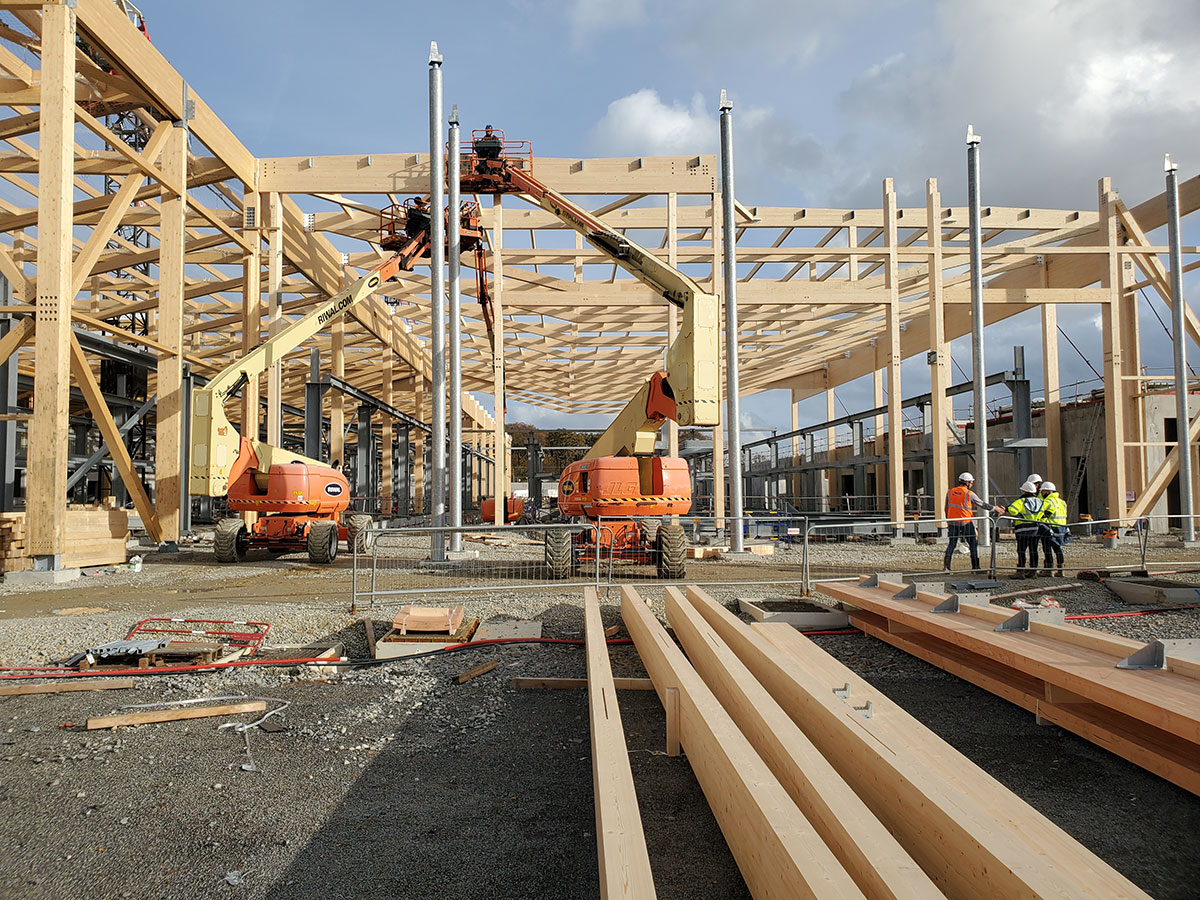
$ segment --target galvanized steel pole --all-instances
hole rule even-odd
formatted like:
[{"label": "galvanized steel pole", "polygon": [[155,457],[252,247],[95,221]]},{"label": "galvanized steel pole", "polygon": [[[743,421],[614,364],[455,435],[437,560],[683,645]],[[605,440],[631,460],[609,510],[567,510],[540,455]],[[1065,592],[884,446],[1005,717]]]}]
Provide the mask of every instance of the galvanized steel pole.
[{"label": "galvanized steel pole", "polygon": [[[461,248],[460,193],[460,131],[457,105],[453,105],[449,122],[448,190],[449,226],[448,254],[449,270],[449,479],[449,523],[452,528],[460,529],[463,523],[462,447],[461,378],[461,304],[460,281]],[[462,533],[456,530],[450,535],[450,550],[456,552],[462,551]]]},{"label": "galvanized steel pole", "polygon": [[[983,331],[984,327],[982,265],[979,152],[980,136],[975,134],[972,127],[968,126],[967,145],[971,300],[972,304],[972,337],[974,406],[975,410],[975,452],[977,472],[976,483],[980,497],[985,501],[989,501],[990,489],[987,444],[986,377]],[[990,528],[985,527],[979,536],[979,545],[987,547],[991,542]]]},{"label": "galvanized steel pole", "polygon": [[[443,109],[441,56],[435,42],[431,42],[429,61],[430,212],[430,254],[432,333],[431,361],[432,365],[432,407],[431,464],[432,526],[437,527],[445,525],[446,453],[446,393],[445,324],[446,308],[445,285],[445,227],[444,216],[445,198],[444,183],[445,165],[442,126]],[[438,561],[444,558],[443,534],[434,531],[431,548],[433,560]]]},{"label": "galvanized steel pole", "polygon": [[1176,402],[1177,410],[1177,431],[1179,466],[1180,512],[1182,519],[1182,537],[1185,542],[1195,541],[1195,532],[1191,445],[1188,439],[1190,418],[1186,352],[1186,301],[1183,289],[1177,165],[1166,155],[1165,160],[1167,214],[1172,310],[1172,327]]},{"label": "galvanized steel pole", "polygon": [[720,104],[721,183],[722,199],[726,349],[728,479],[730,492],[731,521],[730,548],[732,552],[743,552],[743,498],[738,361],[738,337],[739,333],[736,292],[737,279],[736,256],[736,235],[734,217],[734,185],[733,162],[732,103],[722,89]]}]

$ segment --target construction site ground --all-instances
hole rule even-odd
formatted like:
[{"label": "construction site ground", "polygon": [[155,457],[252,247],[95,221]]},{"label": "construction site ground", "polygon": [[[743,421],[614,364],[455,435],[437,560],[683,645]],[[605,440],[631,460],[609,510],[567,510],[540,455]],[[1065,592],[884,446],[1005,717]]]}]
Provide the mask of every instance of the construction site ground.
[{"label": "construction site ground", "polygon": [[[138,678],[132,690],[0,697],[0,898],[181,897],[312,898],[343,895],[413,898],[575,898],[598,896],[592,779],[585,691],[513,689],[513,676],[585,677],[584,653],[574,644],[492,646],[322,675],[299,667]],[[863,634],[813,639],[1158,900],[1194,899],[1200,878],[1200,799],[1055,726],[1038,726],[1031,714]],[[151,615],[269,621],[273,646],[341,642],[352,659],[368,656],[361,617],[349,613],[350,560],[343,555],[330,569],[310,565],[301,557],[252,557],[238,567],[216,565],[204,545],[178,555],[147,553],[142,571],[118,570],[63,585],[24,589],[0,584],[0,665],[44,664],[96,643],[122,638],[134,622]],[[623,691],[619,700],[659,898],[747,898],[747,891],[685,758],[666,757],[664,713],[654,692]],[[287,730],[249,735],[256,771],[247,771],[243,737],[204,719],[87,732],[83,721],[137,703],[233,695],[278,698],[291,703],[281,718]],[[546,637],[582,637],[581,588],[455,594],[471,616],[539,619]],[[813,573],[940,570],[943,545],[894,546],[865,542],[812,546]],[[1080,623],[1138,639],[1200,636],[1200,609],[1137,617],[1086,620]],[[759,560],[689,561],[689,582],[793,575],[798,550]],[[1069,577],[1080,567],[1137,563],[1136,549],[1077,542],[1068,545]],[[1090,583],[1058,597],[1070,613],[1128,609],[1104,586]],[[795,585],[729,585],[709,590],[720,600],[795,595]],[[611,647],[615,675],[645,674],[632,646]],[[1185,563],[1200,553],[1157,545],[1150,558]],[[453,677],[492,658],[498,667],[462,685]],[[604,611],[606,625],[620,625],[615,587]],[[380,634],[396,603],[370,612]],[[1011,582],[1010,589],[1062,583],[1060,579]],[[661,591],[641,587],[662,616]],[[1004,542],[1000,564],[1012,566],[1013,546]]]}]

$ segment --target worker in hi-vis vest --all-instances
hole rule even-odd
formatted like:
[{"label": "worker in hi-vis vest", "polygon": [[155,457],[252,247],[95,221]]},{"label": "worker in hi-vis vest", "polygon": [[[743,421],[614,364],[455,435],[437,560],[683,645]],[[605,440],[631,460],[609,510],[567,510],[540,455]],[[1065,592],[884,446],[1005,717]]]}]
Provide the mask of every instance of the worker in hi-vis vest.
[{"label": "worker in hi-vis vest", "polygon": [[1059,579],[1063,577],[1064,556],[1062,546],[1068,540],[1067,517],[1067,507],[1065,501],[1059,495],[1054,482],[1044,481],[1040,486],[1040,494],[1042,501],[1042,520],[1041,539],[1044,570],[1042,574],[1048,578],[1051,574],[1052,552],[1056,560],[1056,574]]},{"label": "worker in hi-vis vest", "polygon": [[960,538],[966,543],[970,553],[972,570],[980,570],[977,538],[974,519],[974,511],[978,509],[989,509],[997,514],[1003,514],[1004,508],[986,503],[973,492],[974,477],[970,472],[964,472],[959,477],[958,484],[947,493],[945,504],[946,517],[949,521],[949,539],[944,561],[944,570],[950,572],[953,552]]},{"label": "worker in hi-vis vest", "polygon": [[1007,516],[1012,519],[1016,539],[1018,563],[1016,577],[1036,577],[1038,568],[1038,546],[1042,529],[1041,523],[1043,506],[1042,499],[1038,496],[1037,486],[1031,481],[1026,481],[1021,487],[1021,496],[1013,501],[1007,509]]}]

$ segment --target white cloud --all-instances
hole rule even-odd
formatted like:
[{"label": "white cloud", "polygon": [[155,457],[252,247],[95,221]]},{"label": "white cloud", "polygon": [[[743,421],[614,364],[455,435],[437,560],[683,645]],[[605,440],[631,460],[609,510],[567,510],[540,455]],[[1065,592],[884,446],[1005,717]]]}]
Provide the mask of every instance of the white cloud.
[{"label": "white cloud", "polygon": [[599,35],[610,31],[621,30],[642,25],[646,20],[645,0],[606,0],[599,2],[592,0],[573,0],[566,12],[573,46],[578,49],[586,46]]},{"label": "white cloud", "polygon": [[656,90],[645,88],[611,102],[605,114],[592,130],[591,142],[596,151],[604,155],[677,155],[715,152],[718,143],[717,114],[707,109],[701,94],[693,95],[690,105],[663,102]]}]

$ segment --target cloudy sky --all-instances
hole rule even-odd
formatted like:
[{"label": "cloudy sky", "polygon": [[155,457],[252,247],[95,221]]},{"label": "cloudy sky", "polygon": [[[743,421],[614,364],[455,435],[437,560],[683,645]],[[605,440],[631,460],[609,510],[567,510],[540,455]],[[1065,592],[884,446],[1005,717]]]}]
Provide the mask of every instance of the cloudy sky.
[{"label": "cloudy sky", "polygon": [[[1200,170],[1200,4],[1150,0],[1133,4],[1116,0],[977,0],[971,3],[924,0],[744,0],[736,4],[711,0],[516,0],[424,4],[363,0],[353,3],[141,0],[153,40],[257,156],[407,151],[427,148],[426,63],[430,39],[445,55],[445,101],[459,105],[464,123],[497,122],[511,135],[530,136],[538,154],[554,156],[686,154],[716,152],[718,95],[723,87],[735,102],[737,198],[747,205],[879,206],[882,178],[894,177],[901,203],[924,204],[924,179],[937,176],[946,205],[966,204],[964,133],[968,122],[983,136],[983,200],[989,204],[1095,209],[1098,178],[1107,174],[1130,206],[1162,190],[1162,153],[1176,156],[1185,180]],[[1067,306],[1060,319],[1081,354],[1062,342],[1063,382],[1095,379],[1083,356],[1101,368],[1097,309]],[[1040,332],[1036,317],[1020,317],[988,332],[990,370],[1007,365],[1013,343],[1025,343],[1038,395]],[[788,398],[779,391],[743,402],[744,425],[788,427]],[[1144,342],[1156,358],[1167,359],[1166,334],[1148,310],[1143,315]],[[928,389],[927,367],[921,359],[905,366],[905,394]],[[869,385],[855,384],[837,392],[849,410],[871,406]],[[819,398],[801,408],[807,422],[825,418]],[[552,420],[532,409],[510,406],[510,418]],[[970,369],[969,344],[953,350],[964,372]],[[1190,226],[1184,243],[1200,243]]]}]

